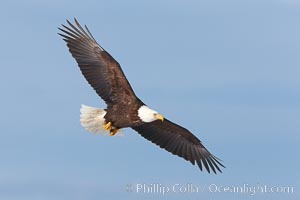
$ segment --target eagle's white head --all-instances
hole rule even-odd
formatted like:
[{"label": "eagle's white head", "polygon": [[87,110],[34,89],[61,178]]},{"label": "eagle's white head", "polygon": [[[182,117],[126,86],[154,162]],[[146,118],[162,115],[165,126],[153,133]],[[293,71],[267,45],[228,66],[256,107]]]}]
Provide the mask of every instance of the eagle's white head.
[{"label": "eagle's white head", "polygon": [[156,120],[159,120],[164,121],[164,119],[163,115],[160,114],[156,111],[151,109],[145,105],[141,106],[138,110],[138,115],[139,117],[142,121],[147,123],[152,122]]}]

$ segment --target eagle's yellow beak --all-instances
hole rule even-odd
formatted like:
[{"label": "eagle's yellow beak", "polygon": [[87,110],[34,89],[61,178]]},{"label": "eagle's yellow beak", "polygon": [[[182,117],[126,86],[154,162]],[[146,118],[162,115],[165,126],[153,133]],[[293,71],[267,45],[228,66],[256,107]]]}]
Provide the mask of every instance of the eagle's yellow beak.
[{"label": "eagle's yellow beak", "polygon": [[156,119],[161,120],[163,123],[164,119],[164,116],[160,114],[157,114],[155,115]]}]

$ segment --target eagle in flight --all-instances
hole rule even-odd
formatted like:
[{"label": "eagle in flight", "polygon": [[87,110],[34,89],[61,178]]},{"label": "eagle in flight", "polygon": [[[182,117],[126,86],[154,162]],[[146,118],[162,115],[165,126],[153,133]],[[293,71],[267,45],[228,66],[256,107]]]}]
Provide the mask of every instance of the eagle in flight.
[{"label": "eagle in flight", "polygon": [[118,62],[98,44],[87,27],[82,27],[75,18],[75,25],[71,23],[67,20],[68,26],[63,25],[59,30],[63,32],[59,33],[63,38],[71,54],[76,60],[83,75],[99,96],[104,100],[107,105],[107,109],[101,109],[83,105],[80,110],[81,114],[80,119],[82,126],[92,133],[97,133],[105,131],[109,132],[109,136],[114,136],[120,129],[128,127],[132,128],[143,137],[148,140],[169,152],[185,159],[193,164],[194,166],[196,162],[202,172],[203,165],[209,174],[212,170],[215,173],[222,172],[220,168],[224,166],[218,158],[210,153],[203,145],[199,139],[188,130],[166,119],[163,115],[149,107],[137,97],[125,76]]}]

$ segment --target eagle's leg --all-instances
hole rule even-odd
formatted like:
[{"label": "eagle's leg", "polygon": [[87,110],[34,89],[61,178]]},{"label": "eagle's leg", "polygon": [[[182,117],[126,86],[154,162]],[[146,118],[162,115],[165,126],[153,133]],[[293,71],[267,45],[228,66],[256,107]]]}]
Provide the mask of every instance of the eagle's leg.
[{"label": "eagle's leg", "polygon": [[109,133],[110,136],[114,136],[118,131],[120,129],[114,128],[113,127],[110,131],[110,135]]},{"label": "eagle's leg", "polygon": [[113,123],[109,122],[105,124],[104,127],[105,130],[111,130],[112,128],[112,124]]}]

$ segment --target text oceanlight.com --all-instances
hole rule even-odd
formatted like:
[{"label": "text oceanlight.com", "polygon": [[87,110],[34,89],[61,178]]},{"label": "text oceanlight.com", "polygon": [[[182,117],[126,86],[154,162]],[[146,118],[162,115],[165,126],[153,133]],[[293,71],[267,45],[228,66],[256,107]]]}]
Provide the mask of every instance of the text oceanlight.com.
[{"label": "text oceanlight.com", "polygon": [[152,183],[148,184],[144,183],[138,183],[134,184],[126,184],[126,192],[133,192],[143,194],[156,194],[165,195],[169,193],[202,193],[206,192],[211,193],[231,193],[251,195],[255,195],[261,193],[285,193],[290,194],[294,193],[294,187],[292,186],[267,185],[265,184],[252,184],[254,185],[248,184],[232,185],[214,184],[214,183],[206,185],[199,185],[190,183],[184,184],[180,184],[178,183],[166,185],[168,184]]}]

